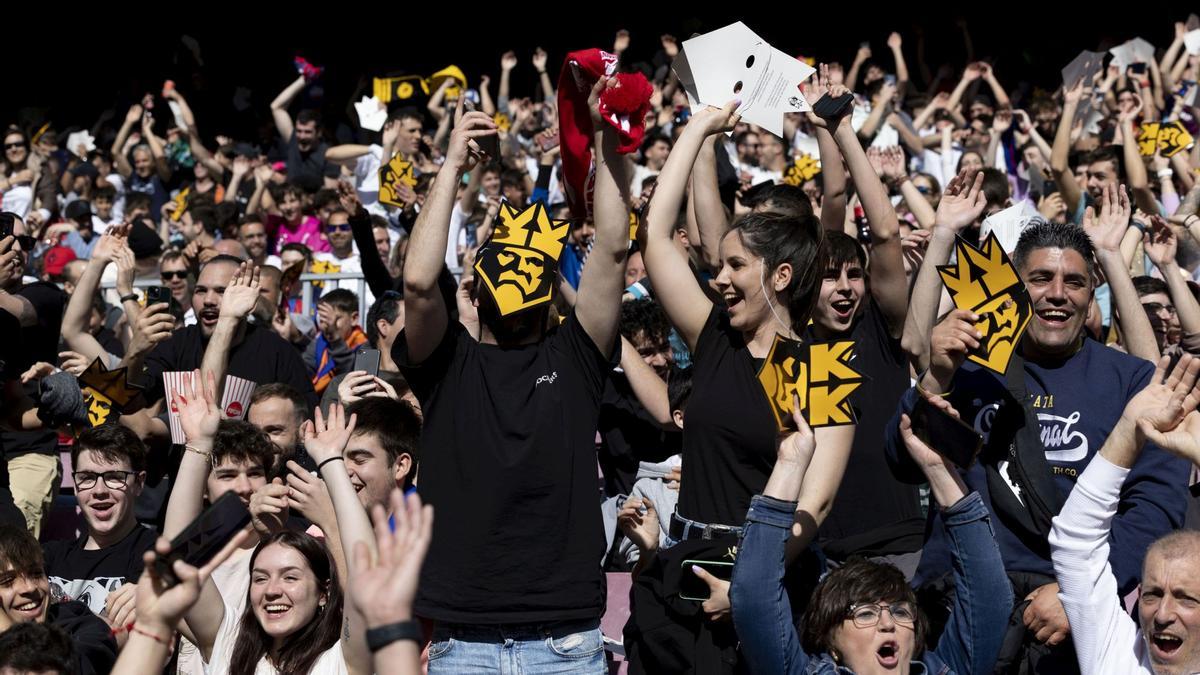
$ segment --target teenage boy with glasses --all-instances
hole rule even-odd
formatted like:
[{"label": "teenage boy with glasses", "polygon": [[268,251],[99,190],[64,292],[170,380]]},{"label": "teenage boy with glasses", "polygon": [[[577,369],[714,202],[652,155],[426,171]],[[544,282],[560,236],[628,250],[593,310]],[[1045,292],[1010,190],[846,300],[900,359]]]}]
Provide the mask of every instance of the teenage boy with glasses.
[{"label": "teenage boy with glasses", "polygon": [[86,430],[79,437],[72,448],[71,461],[76,494],[87,529],[74,541],[52,541],[44,544],[45,569],[49,579],[52,602],[80,600],[115,628],[120,628],[133,621],[135,584],[143,569],[142,554],[154,544],[158,533],[137,523],[134,513],[134,503],[145,484],[146,448],[133,431],[118,425],[109,425]]}]

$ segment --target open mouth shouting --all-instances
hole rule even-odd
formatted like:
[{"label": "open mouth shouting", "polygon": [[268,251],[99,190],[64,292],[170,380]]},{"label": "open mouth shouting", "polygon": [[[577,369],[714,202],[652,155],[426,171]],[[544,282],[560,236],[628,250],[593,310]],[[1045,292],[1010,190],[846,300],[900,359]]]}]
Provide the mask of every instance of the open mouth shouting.
[{"label": "open mouth shouting", "polygon": [[215,326],[218,322],[220,311],[218,307],[204,307],[200,312],[198,317],[200,321],[204,326],[211,327]]},{"label": "open mouth shouting", "polygon": [[854,300],[845,298],[836,299],[831,302],[831,308],[835,316],[838,320],[843,322],[847,321],[852,317],[856,304]]},{"label": "open mouth shouting", "polygon": [[1165,631],[1157,631],[1150,634],[1149,640],[1151,655],[1154,661],[1159,662],[1169,662],[1181,652],[1181,648],[1184,642],[1183,638]]},{"label": "open mouth shouting", "polygon": [[878,663],[885,668],[891,669],[897,667],[900,661],[899,650],[899,644],[895,641],[890,640],[885,642],[877,649],[876,656]]}]

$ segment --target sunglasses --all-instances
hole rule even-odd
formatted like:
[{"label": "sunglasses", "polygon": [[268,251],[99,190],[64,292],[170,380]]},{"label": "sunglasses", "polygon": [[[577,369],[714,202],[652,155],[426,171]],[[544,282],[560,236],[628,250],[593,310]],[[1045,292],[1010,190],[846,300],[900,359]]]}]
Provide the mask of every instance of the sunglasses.
[{"label": "sunglasses", "polygon": [[351,227],[349,223],[345,224],[330,224],[325,227],[328,232],[347,232],[351,231]]},{"label": "sunglasses", "polygon": [[163,271],[160,275],[163,280],[177,279],[182,280],[187,278],[189,273],[186,271]]},{"label": "sunglasses", "polygon": [[22,149],[27,147],[26,142],[17,142],[13,143],[5,143],[3,147],[6,150],[22,148]]}]

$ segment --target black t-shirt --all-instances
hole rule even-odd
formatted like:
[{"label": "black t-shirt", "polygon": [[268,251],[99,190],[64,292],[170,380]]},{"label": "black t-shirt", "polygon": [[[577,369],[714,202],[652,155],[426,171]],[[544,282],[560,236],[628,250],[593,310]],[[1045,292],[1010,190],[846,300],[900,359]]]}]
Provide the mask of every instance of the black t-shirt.
[{"label": "black t-shirt", "polygon": [[54,602],[77,600],[86,604],[93,613],[102,614],[108,594],[126,583],[136,583],[144,568],[143,555],[156,541],[158,532],[137,524],[124,539],[108,547],[92,550],[84,550],[87,539],[86,532],[74,541],[62,540],[43,543],[46,573],[50,581],[51,595]]},{"label": "black t-shirt", "polygon": [[58,627],[69,635],[75,650],[75,658],[79,675],[104,675],[111,671],[116,662],[118,648],[112,634],[112,630],[105,621],[93,613],[84,603],[76,601],[65,601],[51,604],[48,608],[46,619],[47,623]]},{"label": "black t-shirt", "polygon": [[[890,335],[886,318],[873,298],[866,298],[863,311],[843,338],[853,340],[855,345],[852,367],[869,378],[868,383],[855,391],[850,399],[858,419],[849,462],[831,511],[819,530],[819,541],[826,554],[836,560],[845,560],[852,555],[874,556],[913,552],[921,549],[924,535],[924,524],[917,486],[900,482],[892,474],[883,449],[885,428],[895,411],[900,398],[910,385],[908,360],[899,340]],[[816,341],[810,326],[807,337]]]},{"label": "black t-shirt", "polygon": [[301,152],[293,132],[292,137],[281,147],[283,158],[287,166],[287,175],[289,182],[295,183],[307,192],[315,192],[324,186],[324,177],[331,177],[336,178],[339,174],[339,167],[335,164],[326,161],[325,154],[328,146],[322,142],[315,145],[307,152]]},{"label": "black t-shirt", "polygon": [[[249,324],[246,329],[243,340],[230,348],[227,374],[262,384],[278,382],[290,385],[305,395],[311,408],[319,401],[298,351],[271,330]],[[179,329],[167,340],[156,346],[147,356],[145,362],[148,373],[146,400],[152,403],[164,397],[163,372],[190,371],[200,367],[207,342],[198,324]]]},{"label": "black t-shirt", "polygon": [[[54,284],[47,282],[36,282],[22,287],[15,293],[30,301],[37,315],[37,323],[20,329],[20,338],[14,347],[11,366],[15,366],[14,371],[20,373],[39,361],[56,364],[61,326],[67,295]],[[51,455],[57,451],[57,434],[54,430],[22,431],[0,430],[0,443],[5,459],[32,453]],[[26,395],[35,396],[37,391],[36,381],[25,386]]]},{"label": "black t-shirt", "polygon": [[163,206],[169,200],[170,196],[168,187],[156,172],[144,179],[135,172],[130,175],[128,183],[128,190],[132,192],[140,192],[148,195],[151,201],[149,215],[156,224],[160,221]]},{"label": "black t-shirt", "polygon": [[777,424],[769,402],[757,378],[758,368],[745,343],[741,332],[730,327],[728,313],[715,304],[697,340],[693,355],[693,390],[685,411],[682,471],[677,509],[681,516],[704,523],[741,526],[745,521],[751,498],[763,491],[776,459]]},{"label": "black t-shirt", "polygon": [[605,605],[605,581],[601,565],[606,546],[597,492],[595,431],[605,379],[617,356],[605,357],[572,315],[539,343],[510,349],[476,342],[459,323],[452,323],[434,353],[416,367],[408,361],[405,332],[399,335],[392,354],[420,401],[424,415],[420,455],[420,493],[437,511],[437,528],[421,578],[415,611],[421,616],[453,623],[520,623],[599,618]]},{"label": "black t-shirt", "polygon": [[604,477],[606,495],[630,494],[641,461],[659,462],[682,451],[682,433],[663,428],[638,401],[625,375],[614,371],[607,377],[598,424],[602,442],[599,454],[599,460]]}]

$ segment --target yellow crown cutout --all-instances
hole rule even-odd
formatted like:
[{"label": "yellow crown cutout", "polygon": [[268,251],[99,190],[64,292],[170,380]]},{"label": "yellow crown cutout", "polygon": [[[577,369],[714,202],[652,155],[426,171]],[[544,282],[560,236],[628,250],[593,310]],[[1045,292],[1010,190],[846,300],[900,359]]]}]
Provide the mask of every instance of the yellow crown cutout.
[{"label": "yellow crown cutout", "polygon": [[797,153],[794,162],[785,169],[783,180],[785,184],[796,186],[800,186],[805,182],[813,178],[821,173],[822,168],[819,160],[806,153]]},{"label": "yellow crown cutout", "polygon": [[1026,289],[1013,264],[993,231],[978,249],[959,237],[956,244],[957,264],[939,266],[938,270],[957,309],[968,309],[981,317],[975,327],[983,336],[979,348],[968,353],[968,359],[1000,375],[1005,374],[1009,363],[1032,316],[1030,302]]},{"label": "yellow crown cutout", "polygon": [[417,183],[412,163],[404,159],[402,155],[398,154],[379,169],[379,202],[392,206],[402,208],[406,206],[400,198],[396,189],[396,182],[402,183],[413,189]]},{"label": "yellow crown cutout", "polygon": [[767,397],[780,431],[795,427],[792,419],[793,395],[798,397],[802,413],[811,428],[856,424],[856,418],[848,397],[865,383],[866,378],[851,367],[850,362],[853,357],[854,343],[850,341],[805,344],[777,335],[769,353],[758,373],[758,379]]},{"label": "yellow crown cutout", "polygon": [[89,425],[97,428],[119,415],[120,411],[141,392],[141,388],[127,383],[127,368],[108,370],[98,357],[77,378],[80,384],[88,409]]},{"label": "yellow crown cutout", "polygon": [[501,315],[505,316],[550,302],[556,283],[558,261],[570,229],[568,221],[551,219],[542,203],[537,202],[519,212],[506,201],[501,204],[498,222],[489,240],[477,253],[474,270],[487,288],[495,302]]}]

